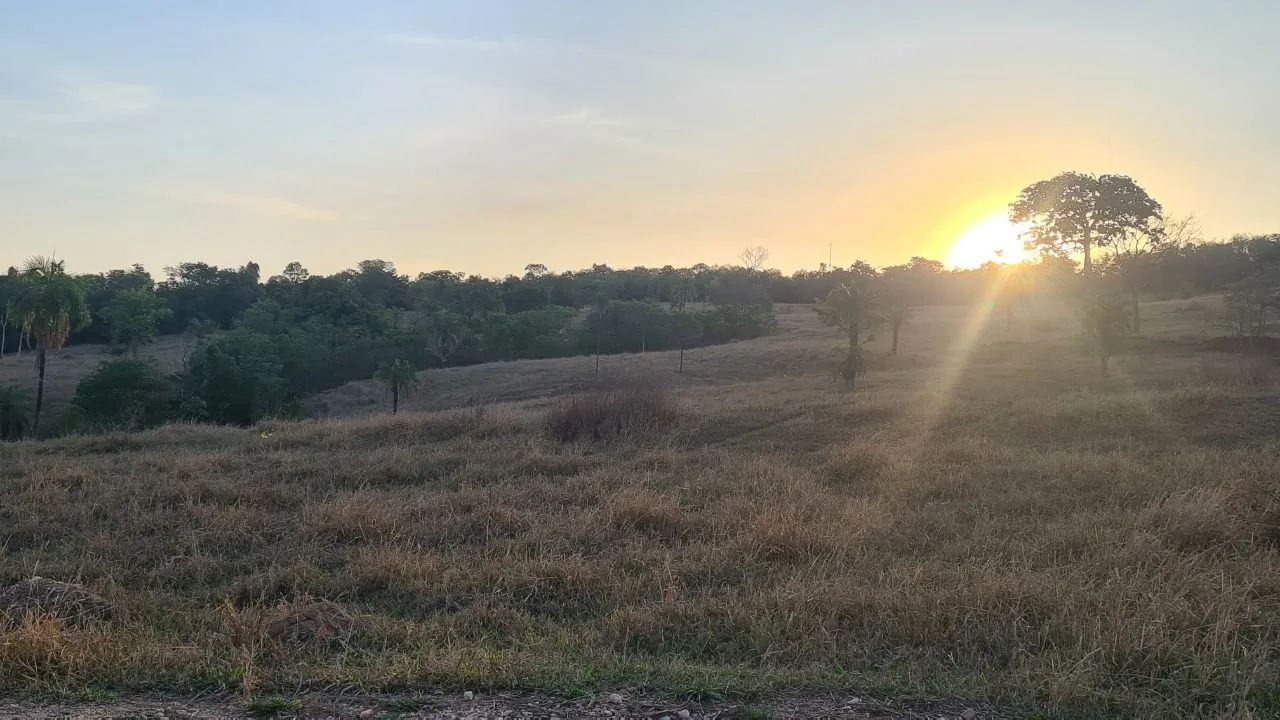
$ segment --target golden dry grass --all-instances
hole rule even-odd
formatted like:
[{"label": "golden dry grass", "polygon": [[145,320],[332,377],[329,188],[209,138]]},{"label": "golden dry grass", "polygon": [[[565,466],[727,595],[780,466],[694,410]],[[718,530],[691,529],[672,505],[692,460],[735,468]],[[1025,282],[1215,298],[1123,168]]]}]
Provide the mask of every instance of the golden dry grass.
[{"label": "golden dry grass", "polygon": [[[769,687],[829,687],[994,701],[1014,716],[1262,717],[1280,712],[1280,496],[1275,462],[1280,414],[1272,386],[1252,382],[1206,382],[1200,366],[1234,359],[1197,351],[1198,322],[1180,301],[1147,306],[1147,335],[1105,380],[1076,349],[1071,315],[1050,310],[982,327],[963,354],[967,308],[930,309],[903,334],[903,355],[889,359],[876,341],[867,382],[852,396],[833,383],[827,362],[840,342],[803,308],[782,308],[779,336],[694,351],[687,375],[670,378],[680,417],[670,431],[616,443],[559,443],[545,429],[552,396],[592,380],[588,358],[503,364],[428,373],[415,407],[461,406],[477,395],[501,402],[475,407],[236,428],[174,426],[144,433],[11,445],[0,449],[0,582],[33,575],[80,580],[125,610],[120,621],[82,631],[36,620],[0,631],[0,691],[54,693],[98,688],[183,690],[248,685],[264,690],[352,684],[384,689],[429,683],[537,688],[563,692],[626,686],[744,695]],[[344,643],[313,648],[279,647],[252,637],[253,619],[305,596],[339,602],[357,617],[362,630]],[[329,395],[329,411],[366,412],[373,389],[357,385]],[[610,370],[670,366],[671,354],[605,358]]]}]

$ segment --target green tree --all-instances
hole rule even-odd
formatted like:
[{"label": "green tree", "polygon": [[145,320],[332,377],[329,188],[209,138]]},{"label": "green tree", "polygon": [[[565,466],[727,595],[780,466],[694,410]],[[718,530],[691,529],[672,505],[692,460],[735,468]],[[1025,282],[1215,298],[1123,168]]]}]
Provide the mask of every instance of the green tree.
[{"label": "green tree", "polygon": [[876,304],[868,282],[853,280],[830,291],[821,303],[815,308],[823,322],[844,332],[848,340],[848,351],[840,370],[842,377],[851,388],[855,387],[857,377],[862,371],[864,366],[860,340],[861,334],[875,318]]},{"label": "green tree", "polygon": [[73,405],[78,408],[85,423],[93,428],[133,430],[156,426],[169,419],[177,403],[176,386],[150,362],[133,359],[116,359],[101,363],[98,368],[81,380],[76,389]]},{"label": "green tree", "polygon": [[398,359],[388,363],[384,363],[375,374],[375,378],[382,383],[391,395],[392,401],[392,414],[398,413],[399,398],[402,391],[407,391],[416,385],[418,381],[417,374],[414,368],[407,360]]},{"label": "green tree", "polygon": [[279,358],[275,351],[278,343],[276,338],[256,333],[237,330],[205,341],[191,354],[185,379],[187,396],[184,401],[203,407],[205,415],[213,422],[249,425],[266,416],[280,413],[293,398]]},{"label": "green tree", "polygon": [[1100,369],[1104,377],[1108,374],[1110,358],[1123,349],[1124,344],[1130,333],[1131,327],[1124,303],[1113,296],[1101,296],[1087,299],[1082,316],[1083,332],[1083,342],[1086,350],[1099,361]]},{"label": "green tree", "polygon": [[1162,210],[1161,205],[1153,199],[1131,177],[1120,175],[1095,175],[1077,172],[1064,172],[1051,179],[1037,182],[1024,188],[1009,208],[1009,219],[1016,224],[1028,224],[1029,246],[1059,253],[1077,251],[1083,253],[1083,275],[1090,278],[1093,271],[1092,255],[1094,248],[1111,246],[1129,233],[1153,233],[1158,231]]},{"label": "green tree", "polygon": [[32,411],[29,399],[26,393],[13,384],[0,386],[0,440],[10,441],[21,439],[30,428]]},{"label": "green tree", "polygon": [[87,322],[89,318],[84,289],[80,282],[66,273],[63,262],[36,256],[28,261],[20,275],[21,282],[9,305],[10,313],[35,343],[37,354],[37,388],[32,427],[32,433],[38,436],[43,400],[48,352],[64,346],[72,329]]},{"label": "green tree", "polygon": [[140,346],[154,342],[157,336],[160,322],[172,316],[172,312],[164,299],[147,290],[131,290],[122,293],[114,298],[102,311],[102,316],[110,328],[112,341],[125,347],[133,357],[137,357]]}]

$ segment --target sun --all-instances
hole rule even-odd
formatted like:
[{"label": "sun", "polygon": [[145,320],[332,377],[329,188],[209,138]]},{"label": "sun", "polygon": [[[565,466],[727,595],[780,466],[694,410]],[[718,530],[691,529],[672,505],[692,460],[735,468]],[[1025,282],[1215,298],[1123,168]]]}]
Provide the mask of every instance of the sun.
[{"label": "sun", "polygon": [[960,235],[953,244],[948,256],[948,264],[955,268],[976,268],[987,262],[1016,263],[1028,258],[1030,254],[1024,247],[1018,227],[1011,223],[1003,213],[996,213],[979,221],[971,226]]}]

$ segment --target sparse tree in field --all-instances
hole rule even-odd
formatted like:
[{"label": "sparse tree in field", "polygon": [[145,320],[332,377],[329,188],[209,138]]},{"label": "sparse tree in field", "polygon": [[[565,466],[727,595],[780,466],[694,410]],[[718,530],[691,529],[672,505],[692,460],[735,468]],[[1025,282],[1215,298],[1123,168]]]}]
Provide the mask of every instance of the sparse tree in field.
[{"label": "sparse tree in field", "polygon": [[910,321],[914,313],[914,305],[911,287],[907,278],[902,274],[884,275],[878,282],[875,291],[876,305],[879,317],[887,323],[891,330],[891,340],[890,355],[897,356],[901,328]]},{"label": "sparse tree in field", "polygon": [[673,319],[673,325],[672,332],[679,345],[679,355],[677,373],[683,373],[685,353],[690,346],[696,343],[702,338],[704,330],[702,322],[695,316],[680,312]]},{"label": "sparse tree in field", "polygon": [[1266,333],[1269,312],[1280,307],[1280,236],[1233,237],[1232,244],[1236,258],[1240,265],[1240,278],[1227,286],[1225,296],[1229,321],[1237,338],[1244,338],[1251,343]]},{"label": "sparse tree in field", "polygon": [[739,255],[739,258],[744,268],[753,273],[762,270],[770,255],[769,250],[762,246],[753,246],[745,248]]},{"label": "sparse tree in field", "polygon": [[1201,236],[1194,215],[1173,219],[1163,218],[1149,228],[1124,230],[1114,241],[1112,247],[1113,252],[1107,260],[1108,269],[1114,271],[1129,297],[1131,305],[1132,329],[1135,334],[1141,332],[1140,294],[1158,284],[1162,258],[1191,243],[1198,242]]},{"label": "sparse tree in field", "polygon": [[1116,298],[1104,295],[1087,299],[1083,312],[1083,340],[1086,351],[1099,360],[1102,376],[1108,375],[1110,357],[1122,350],[1125,342],[1130,334],[1131,328],[1124,303]]},{"label": "sparse tree in field", "polygon": [[28,261],[21,274],[21,283],[9,306],[11,314],[34,342],[37,355],[37,388],[31,433],[38,435],[43,400],[48,352],[64,346],[72,329],[87,322],[89,318],[84,289],[79,281],[66,273],[63,262],[37,256]]},{"label": "sparse tree in field", "polygon": [[131,290],[120,294],[108,305],[100,313],[109,325],[113,342],[123,345],[133,357],[137,357],[140,346],[154,342],[157,336],[160,322],[172,316],[172,312],[165,300],[146,290]]},{"label": "sparse tree in field", "polygon": [[19,440],[26,434],[31,425],[31,408],[28,395],[12,383],[0,387],[0,440],[8,441]]},{"label": "sparse tree in field", "polygon": [[1111,246],[1129,233],[1151,233],[1156,231],[1161,219],[1162,207],[1128,176],[1105,174],[1101,176],[1077,172],[1064,172],[1051,179],[1037,182],[1023,189],[1009,209],[1009,220],[1018,224],[1028,224],[1028,247],[1060,253],[1079,251],[1083,256],[1083,273],[1086,278],[1093,274],[1093,249]]},{"label": "sparse tree in field", "polygon": [[547,275],[548,269],[546,265],[541,263],[530,263],[525,266],[525,279],[537,279]]},{"label": "sparse tree in field", "polygon": [[846,357],[840,369],[841,376],[851,389],[855,386],[857,376],[862,372],[864,363],[861,350],[860,337],[875,317],[876,307],[875,300],[867,282],[854,280],[830,291],[823,301],[817,305],[816,310],[824,323],[842,330],[847,335],[848,347]]},{"label": "sparse tree in field", "polygon": [[384,363],[378,370],[375,376],[384,386],[391,395],[392,401],[392,414],[398,413],[399,398],[402,391],[407,391],[417,384],[418,380],[416,371],[408,361],[403,359],[398,359],[388,363]]}]

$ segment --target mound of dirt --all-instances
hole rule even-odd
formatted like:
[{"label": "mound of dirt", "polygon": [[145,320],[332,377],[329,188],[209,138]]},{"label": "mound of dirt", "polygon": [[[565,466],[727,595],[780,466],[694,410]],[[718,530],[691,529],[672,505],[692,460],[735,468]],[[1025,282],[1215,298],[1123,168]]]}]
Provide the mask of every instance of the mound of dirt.
[{"label": "mound of dirt", "polygon": [[324,600],[303,600],[280,608],[267,622],[267,634],[271,639],[284,644],[304,644],[347,639],[356,629],[356,621],[337,603]]},{"label": "mound of dirt", "polygon": [[112,605],[100,596],[79,585],[38,577],[34,577],[13,584],[0,593],[0,614],[6,615],[15,622],[20,622],[30,614],[41,614],[50,615],[75,623],[110,619],[114,613]]}]

